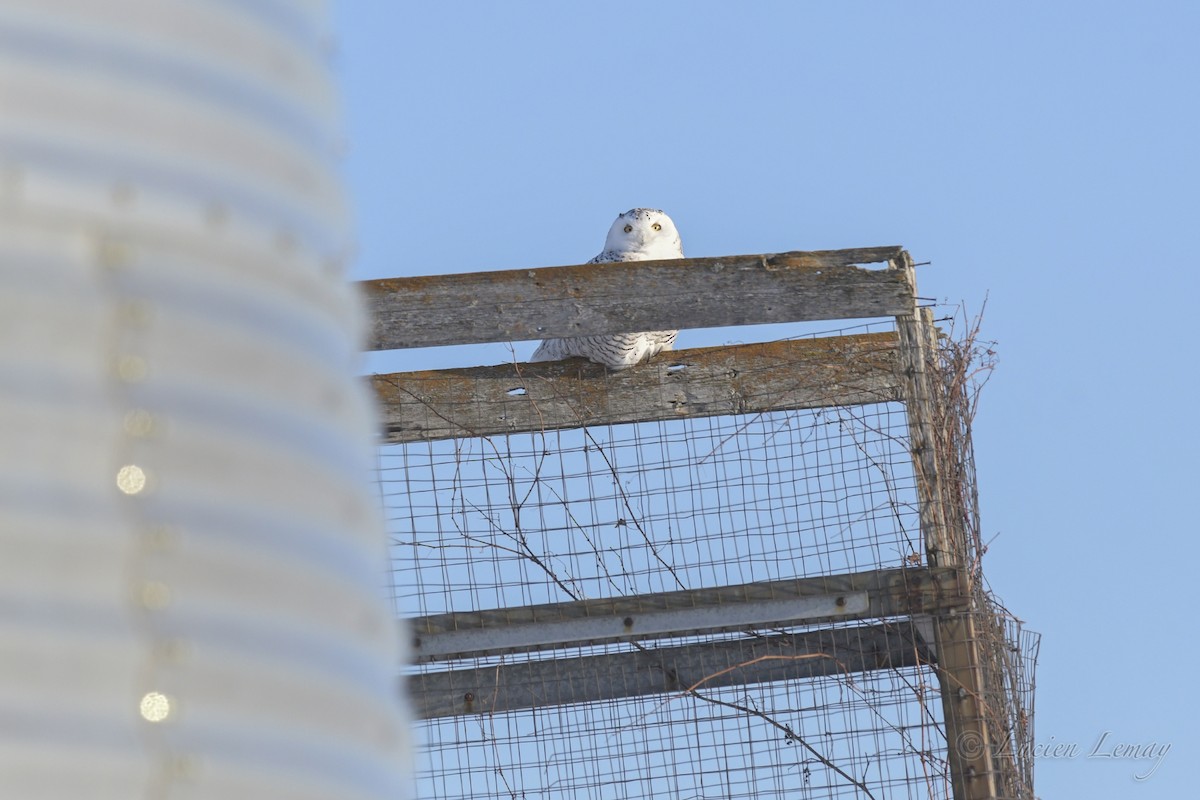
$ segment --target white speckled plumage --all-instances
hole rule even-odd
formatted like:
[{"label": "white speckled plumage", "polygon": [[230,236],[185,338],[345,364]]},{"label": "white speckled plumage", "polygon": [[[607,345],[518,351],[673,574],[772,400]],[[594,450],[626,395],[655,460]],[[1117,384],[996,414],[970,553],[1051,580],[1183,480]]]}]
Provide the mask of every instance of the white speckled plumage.
[{"label": "white speckled plumage", "polygon": [[[609,230],[603,251],[586,263],[597,263],[684,258],[679,233],[672,220],[659,209],[634,208],[618,216]],[[530,358],[531,362],[560,360],[574,356],[583,357],[616,370],[628,368],[660,352],[672,349],[678,331],[650,331],[599,336],[574,337],[544,340]]]}]

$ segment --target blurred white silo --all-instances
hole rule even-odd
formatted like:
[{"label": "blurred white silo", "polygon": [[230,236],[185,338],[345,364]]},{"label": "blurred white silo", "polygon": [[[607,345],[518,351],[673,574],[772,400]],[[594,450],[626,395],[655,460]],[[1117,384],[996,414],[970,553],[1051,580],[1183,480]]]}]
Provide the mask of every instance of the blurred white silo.
[{"label": "blurred white silo", "polygon": [[326,12],[320,0],[0,0],[0,796],[17,798],[392,798],[404,796],[408,732],[394,696],[397,649],[391,612],[383,596],[383,529],[371,481],[374,412],[355,374],[360,311],[342,273],[349,230],[336,168],[339,131],[327,60]]}]

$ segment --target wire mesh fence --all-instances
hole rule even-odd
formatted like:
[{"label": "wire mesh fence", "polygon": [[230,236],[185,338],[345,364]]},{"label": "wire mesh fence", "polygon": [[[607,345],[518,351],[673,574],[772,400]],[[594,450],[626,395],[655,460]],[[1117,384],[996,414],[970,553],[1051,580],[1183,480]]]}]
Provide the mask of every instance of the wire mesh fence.
[{"label": "wire mesh fence", "polygon": [[938,722],[936,703],[923,705],[915,699],[920,691],[933,692],[924,667],[862,673],[852,681],[842,677],[776,681],[762,685],[531,709],[521,714],[458,716],[429,720],[420,732],[426,760],[424,796],[452,798],[481,797],[676,797],[680,798],[867,797],[944,797],[946,762],[931,731]]},{"label": "wire mesh fence", "polygon": [[382,469],[394,542],[398,610],[403,614],[424,614],[715,586],[899,566],[921,557],[922,546],[902,405],[891,403],[874,406],[665,421],[415,444],[385,454]]},{"label": "wire mesh fence", "polygon": [[[928,563],[907,408],[902,400],[883,392],[869,402],[810,404],[814,407],[553,428],[417,441],[380,447],[379,472],[392,539],[393,586],[397,612],[401,617],[444,618],[490,610],[492,621],[547,619],[566,609],[580,618],[580,634],[528,647],[423,658],[407,671],[421,710],[422,796],[445,798],[950,797],[950,758],[932,625],[923,615],[866,612],[752,625],[714,625],[703,631],[590,641],[583,626],[596,601],[636,602],[649,596],[720,607],[723,587],[757,587],[843,575],[897,575],[902,587]],[[1010,737],[1032,736],[1019,722],[1031,700],[1029,649],[1014,654],[1008,642],[1021,635],[978,596],[963,610],[987,616],[989,641],[999,642],[988,671],[1006,675],[993,701],[1006,710]],[[731,370],[752,392],[761,361],[742,361],[733,347]],[[969,418],[950,438],[969,481]],[[1023,797],[1032,772],[1003,796]],[[532,402],[522,389],[510,402]],[[638,416],[626,406],[620,419]]]}]

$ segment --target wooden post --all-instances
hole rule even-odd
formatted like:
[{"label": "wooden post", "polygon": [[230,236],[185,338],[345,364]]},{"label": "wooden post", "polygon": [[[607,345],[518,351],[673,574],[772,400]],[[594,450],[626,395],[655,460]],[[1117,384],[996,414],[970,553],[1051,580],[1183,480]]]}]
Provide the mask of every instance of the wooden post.
[{"label": "wooden post", "polygon": [[[889,266],[905,272],[913,289],[912,313],[896,317],[906,388],[906,403],[913,461],[920,502],[919,514],[930,568],[952,566],[960,571],[964,588],[970,595],[973,588],[962,521],[951,512],[945,465],[940,463],[934,429],[940,418],[941,388],[932,373],[937,367],[932,316],[928,309],[917,308],[915,274],[909,253],[903,252]],[[952,610],[934,615],[935,645],[953,793],[956,800],[996,800],[997,783],[993,765],[994,746],[985,717],[987,710],[983,695],[982,656],[975,622],[969,610],[965,613]]]}]

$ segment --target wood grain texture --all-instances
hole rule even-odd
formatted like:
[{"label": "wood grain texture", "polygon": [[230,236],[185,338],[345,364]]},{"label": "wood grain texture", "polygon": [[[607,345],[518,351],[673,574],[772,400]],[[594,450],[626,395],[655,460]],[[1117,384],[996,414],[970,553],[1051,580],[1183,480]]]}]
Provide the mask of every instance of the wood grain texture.
[{"label": "wood grain texture", "polygon": [[372,321],[368,349],[378,350],[617,333],[646,330],[668,330],[831,319],[848,319],[893,316],[911,307],[912,291],[902,270],[864,269],[852,265],[883,262],[900,254],[901,247],[887,247],[583,265],[375,280],[361,283]]},{"label": "wood grain texture", "polygon": [[667,352],[644,364],[617,373],[583,360],[377,375],[371,379],[383,411],[385,441],[392,443],[580,427],[585,425],[752,413],[770,410],[839,406],[899,400],[901,384],[897,335],[890,332]]},{"label": "wood grain texture", "polygon": [[[900,338],[911,452],[919,499],[919,514],[928,563],[933,566],[959,569],[967,596],[973,591],[961,518],[953,512],[948,498],[958,489],[937,446],[936,428],[946,417],[936,379],[936,334],[930,310],[916,307],[915,295],[908,312],[897,317],[897,330]],[[996,744],[992,739],[988,716],[1004,712],[987,707],[981,666],[985,661],[973,614],[933,614],[934,640],[945,729],[948,762],[954,797],[963,800],[993,800],[997,799]],[[891,264],[895,271],[908,273],[914,286],[913,265],[905,252]],[[969,741],[970,747],[956,746]]]},{"label": "wood grain texture", "polygon": [[420,719],[472,714],[484,714],[639,696],[762,683],[916,666],[930,661],[928,649],[913,624],[906,622],[821,630],[696,644],[643,651],[631,651],[573,658],[531,661],[414,675],[406,680],[412,707]]},{"label": "wood grain texture", "polygon": [[[890,569],[690,590],[683,590],[633,596],[442,614],[411,619],[406,622],[414,644],[414,655],[417,661],[443,661],[490,654],[484,651],[423,658],[422,646],[438,634],[481,629],[495,630],[511,626],[539,625],[605,617],[628,619],[634,631],[638,615],[676,610],[687,610],[760,601],[774,601],[866,592],[870,605],[862,614],[843,614],[835,617],[839,621],[937,613],[966,608],[969,598],[963,591],[960,572],[949,568],[918,568]],[[670,636],[706,634],[725,629],[675,630]],[[631,635],[620,639],[662,638],[662,634],[651,636]]]}]

